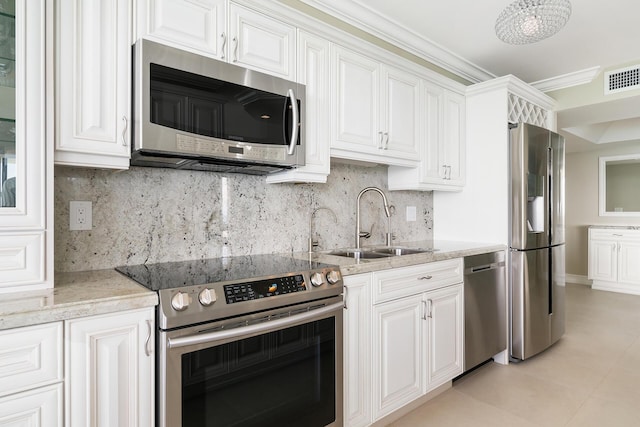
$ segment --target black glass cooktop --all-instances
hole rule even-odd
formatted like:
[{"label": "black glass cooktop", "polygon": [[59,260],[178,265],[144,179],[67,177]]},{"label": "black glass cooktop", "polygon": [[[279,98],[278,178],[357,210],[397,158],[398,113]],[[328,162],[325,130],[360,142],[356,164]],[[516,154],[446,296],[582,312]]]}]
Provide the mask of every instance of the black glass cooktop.
[{"label": "black glass cooktop", "polygon": [[307,260],[296,259],[289,257],[274,255],[251,255],[220,258],[138,265],[117,267],[116,270],[148,288],[155,291],[174,288],[212,283],[253,279],[270,276],[277,276],[317,269],[331,267],[330,265]]}]

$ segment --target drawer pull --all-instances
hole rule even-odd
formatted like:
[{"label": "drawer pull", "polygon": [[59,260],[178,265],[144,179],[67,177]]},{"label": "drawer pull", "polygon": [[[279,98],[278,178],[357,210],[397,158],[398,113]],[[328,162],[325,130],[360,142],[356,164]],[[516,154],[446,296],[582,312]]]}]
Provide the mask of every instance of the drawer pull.
[{"label": "drawer pull", "polygon": [[429,280],[433,278],[433,276],[429,275],[425,276],[423,276],[418,278],[418,280]]}]

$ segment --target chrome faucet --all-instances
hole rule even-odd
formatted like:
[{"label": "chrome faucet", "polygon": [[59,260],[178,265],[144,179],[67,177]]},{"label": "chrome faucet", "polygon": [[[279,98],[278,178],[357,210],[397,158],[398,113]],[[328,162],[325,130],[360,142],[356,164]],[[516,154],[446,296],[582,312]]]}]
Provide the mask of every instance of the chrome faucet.
[{"label": "chrome faucet", "polygon": [[319,207],[314,210],[310,216],[309,225],[309,236],[308,243],[309,247],[308,252],[309,254],[313,253],[313,248],[318,246],[318,241],[313,239],[313,219],[318,211],[322,210],[326,210],[330,212],[333,216],[335,222],[337,223],[337,218],[335,212],[329,208],[325,207]]},{"label": "chrome faucet", "polygon": [[386,196],[382,190],[376,187],[367,187],[360,192],[357,197],[356,222],[356,249],[360,249],[360,237],[369,237],[371,233],[367,232],[360,232],[360,200],[363,194],[369,191],[374,191],[380,194],[383,200],[385,215],[389,220],[388,229],[386,235],[386,245],[391,246],[390,218],[391,216],[390,207]]}]

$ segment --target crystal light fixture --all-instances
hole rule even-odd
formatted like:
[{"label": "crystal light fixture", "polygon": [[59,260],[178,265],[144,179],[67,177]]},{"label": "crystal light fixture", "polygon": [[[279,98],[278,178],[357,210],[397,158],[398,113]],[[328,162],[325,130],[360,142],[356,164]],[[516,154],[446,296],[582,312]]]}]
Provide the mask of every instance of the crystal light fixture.
[{"label": "crystal light fixture", "polygon": [[567,0],[517,0],[505,8],[496,20],[495,29],[497,37],[506,43],[518,45],[537,42],[555,34],[566,24],[571,14],[571,3]]}]

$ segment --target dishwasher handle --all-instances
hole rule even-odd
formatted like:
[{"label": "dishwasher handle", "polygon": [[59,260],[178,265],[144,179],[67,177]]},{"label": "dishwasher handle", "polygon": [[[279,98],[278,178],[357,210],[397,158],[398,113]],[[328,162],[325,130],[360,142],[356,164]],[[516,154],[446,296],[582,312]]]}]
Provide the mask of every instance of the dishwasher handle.
[{"label": "dishwasher handle", "polygon": [[493,263],[476,266],[470,267],[465,269],[464,272],[465,275],[473,274],[493,270],[504,267],[504,262],[495,262],[497,263]]}]

